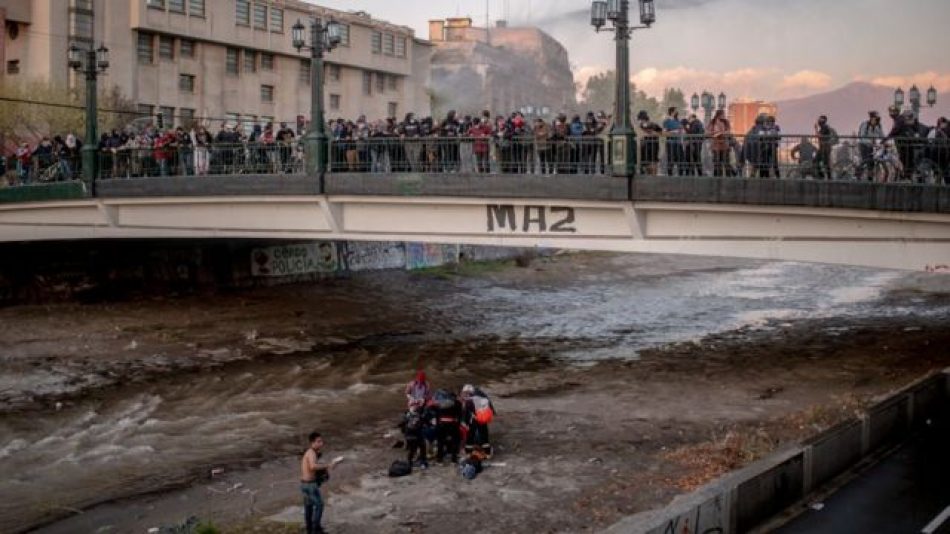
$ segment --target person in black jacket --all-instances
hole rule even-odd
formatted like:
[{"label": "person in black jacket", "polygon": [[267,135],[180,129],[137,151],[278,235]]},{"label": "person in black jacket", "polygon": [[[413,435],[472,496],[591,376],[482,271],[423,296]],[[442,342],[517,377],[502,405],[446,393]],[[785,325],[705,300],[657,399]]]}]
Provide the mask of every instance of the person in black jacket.
[{"label": "person in black jacket", "polygon": [[414,406],[407,411],[398,426],[403,434],[407,451],[407,461],[411,466],[417,458],[421,469],[427,469],[428,467],[426,444],[424,437],[424,433],[426,422],[422,407]]},{"label": "person in black jacket", "polygon": [[460,446],[460,423],[462,415],[462,404],[455,395],[445,390],[439,390],[433,397],[433,404],[435,419],[437,445],[436,460],[441,463],[448,453],[454,463],[458,463],[458,458]]}]

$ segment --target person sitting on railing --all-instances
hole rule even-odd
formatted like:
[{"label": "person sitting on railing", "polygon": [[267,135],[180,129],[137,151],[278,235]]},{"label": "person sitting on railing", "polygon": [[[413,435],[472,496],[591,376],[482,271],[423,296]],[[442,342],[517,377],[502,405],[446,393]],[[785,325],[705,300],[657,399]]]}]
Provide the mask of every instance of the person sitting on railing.
[{"label": "person sitting on railing", "polygon": [[861,162],[856,174],[856,179],[863,180],[866,174],[868,181],[873,180],[873,168],[874,146],[883,139],[883,130],[880,116],[877,111],[869,111],[869,119],[861,123],[858,130],[858,147]]}]

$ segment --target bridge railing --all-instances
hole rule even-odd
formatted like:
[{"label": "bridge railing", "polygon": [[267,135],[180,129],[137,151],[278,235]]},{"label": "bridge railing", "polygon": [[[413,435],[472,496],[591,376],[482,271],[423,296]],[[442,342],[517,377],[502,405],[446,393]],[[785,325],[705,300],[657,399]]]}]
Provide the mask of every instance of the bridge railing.
[{"label": "bridge railing", "polygon": [[[872,137],[795,135],[730,135],[716,137],[705,135],[661,136],[642,135],[637,138],[638,163],[637,174],[661,176],[687,175],[805,179],[862,180],[881,182],[906,181],[941,184],[950,177],[950,140],[906,138],[887,140]],[[419,138],[385,137],[331,142],[329,170],[335,173],[391,173],[561,174],[605,174],[610,172],[610,155],[606,139],[599,137],[538,138],[525,136],[501,139],[495,137]]]},{"label": "bridge railing", "polygon": [[234,175],[249,174],[260,175],[303,174],[303,158],[302,145],[295,143],[243,143],[239,144],[216,144],[206,147],[182,146],[106,149],[99,152],[99,179],[174,176]]}]

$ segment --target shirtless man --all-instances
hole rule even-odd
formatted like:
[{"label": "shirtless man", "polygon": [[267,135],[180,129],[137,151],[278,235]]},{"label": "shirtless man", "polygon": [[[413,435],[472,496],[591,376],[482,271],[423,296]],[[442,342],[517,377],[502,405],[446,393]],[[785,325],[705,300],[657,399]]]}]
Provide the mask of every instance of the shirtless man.
[{"label": "shirtless man", "polygon": [[320,492],[320,486],[329,479],[329,472],[341,461],[342,457],[334,459],[331,463],[320,463],[324,442],[320,432],[312,432],[309,436],[309,446],[301,459],[301,491],[304,496],[304,505],[306,529],[306,534],[321,534],[325,532],[321,525],[324,504]]}]

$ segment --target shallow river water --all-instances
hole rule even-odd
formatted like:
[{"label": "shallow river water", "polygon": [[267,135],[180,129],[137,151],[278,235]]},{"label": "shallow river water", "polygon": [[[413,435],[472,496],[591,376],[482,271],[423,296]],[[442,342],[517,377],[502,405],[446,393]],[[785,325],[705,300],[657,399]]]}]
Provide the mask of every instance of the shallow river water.
[{"label": "shallow river water", "polygon": [[[636,358],[637,350],[669,342],[688,340],[741,327],[766,328],[780,321],[819,317],[915,315],[950,316],[948,305],[931,305],[923,295],[895,305],[884,298],[892,289],[913,284],[912,275],[833,266],[654,256],[605,256],[594,261],[556,260],[577,263],[569,279],[522,275],[516,279],[487,275],[461,278],[450,283],[420,283],[418,299],[407,299],[397,308],[382,306],[372,313],[419,313],[419,317],[438,317],[438,327],[420,322],[416,331],[328,352],[308,352],[243,362],[210,371],[167,376],[144,384],[132,384],[80,398],[58,410],[15,412],[0,415],[0,531],[16,531],[93,504],[184,483],[212,466],[250,462],[297,452],[286,443],[295,443],[302,429],[318,426],[326,428],[381,411],[398,397],[398,385],[406,379],[407,360],[421,356],[430,371],[445,376],[487,376],[531,370],[550,358],[563,358],[577,363],[606,358]],[[414,287],[403,290],[411,297]]]}]

